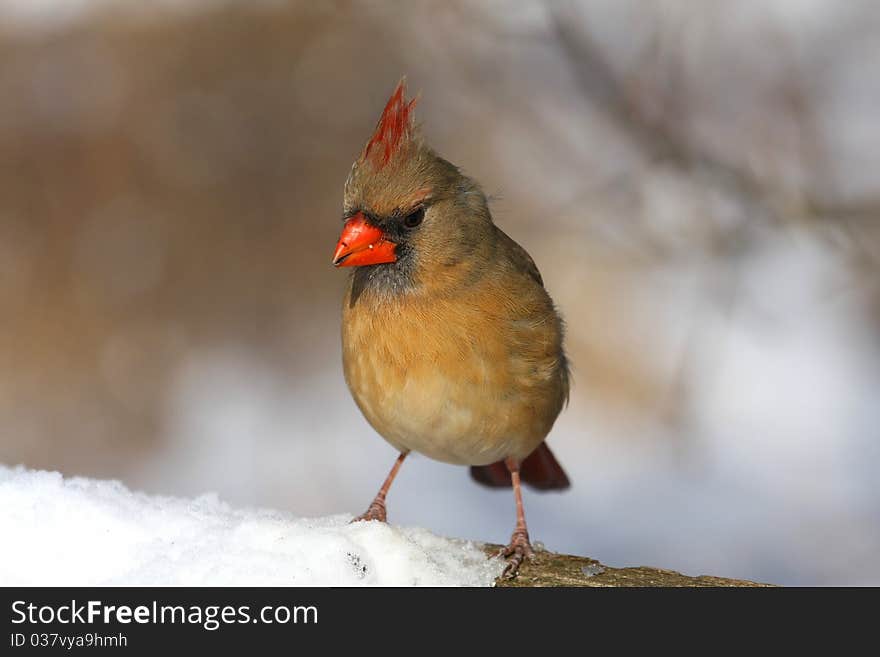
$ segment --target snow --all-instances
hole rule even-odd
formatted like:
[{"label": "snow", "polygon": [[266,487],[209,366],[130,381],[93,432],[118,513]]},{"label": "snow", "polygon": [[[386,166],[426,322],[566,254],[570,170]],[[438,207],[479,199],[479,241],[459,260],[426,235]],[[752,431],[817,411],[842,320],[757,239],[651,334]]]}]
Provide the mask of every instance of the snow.
[{"label": "snow", "polygon": [[210,493],[193,499],[155,496],[132,492],[118,482],[64,477],[59,473],[0,466],[0,585],[51,586],[128,585],[234,586],[257,585],[334,586],[491,586],[504,567],[500,559],[487,559],[477,543],[441,538],[423,529],[395,527],[376,522],[349,524],[350,514],[304,519],[276,510],[232,508]]}]

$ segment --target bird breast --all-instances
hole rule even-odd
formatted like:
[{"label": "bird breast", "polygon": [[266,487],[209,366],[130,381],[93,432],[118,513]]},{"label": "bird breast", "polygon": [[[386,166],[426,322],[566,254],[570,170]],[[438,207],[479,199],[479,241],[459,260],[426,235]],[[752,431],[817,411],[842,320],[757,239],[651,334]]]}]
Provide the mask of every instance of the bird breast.
[{"label": "bird breast", "polygon": [[347,297],[343,317],[343,363],[347,383],[363,415],[379,434],[400,451],[417,451],[439,461],[458,464],[483,465],[509,457],[524,458],[545,439],[568,394],[560,322],[546,293],[519,300],[501,290],[485,290],[479,295],[459,295],[452,299],[388,298],[361,296],[353,306]]}]

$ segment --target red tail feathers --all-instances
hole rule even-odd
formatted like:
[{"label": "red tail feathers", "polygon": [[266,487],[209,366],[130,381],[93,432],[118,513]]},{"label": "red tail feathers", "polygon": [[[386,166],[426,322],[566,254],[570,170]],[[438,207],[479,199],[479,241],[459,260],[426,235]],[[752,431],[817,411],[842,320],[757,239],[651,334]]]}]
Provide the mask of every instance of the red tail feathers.
[{"label": "red tail feathers", "polygon": [[[537,490],[563,490],[570,486],[569,479],[546,444],[542,443],[520,464],[520,477],[522,482]],[[476,482],[489,487],[499,488],[512,486],[511,476],[504,462],[501,461],[483,466],[471,466],[470,470],[471,476]]]}]

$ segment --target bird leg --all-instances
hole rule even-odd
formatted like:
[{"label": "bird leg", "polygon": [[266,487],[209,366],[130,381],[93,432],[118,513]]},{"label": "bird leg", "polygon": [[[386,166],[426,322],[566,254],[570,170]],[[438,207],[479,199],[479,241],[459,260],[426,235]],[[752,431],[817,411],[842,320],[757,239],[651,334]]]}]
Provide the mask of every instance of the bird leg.
[{"label": "bird leg", "polygon": [[396,476],[401,465],[409,452],[402,452],[398,457],[389,474],[376,496],[365,513],[353,519],[352,523],[360,521],[375,520],[382,522],[387,522],[387,515],[385,501],[386,495],[392,483]]},{"label": "bird leg", "polygon": [[508,562],[502,576],[506,578],[511,578],[515,577],[521,564],[525,558],[532,558],[534,554],[529,538],[524,512],[520,483],[519,462],[509,457],[505,462],[511,474],[512,483],[515,496],[517,511],[517,519],[516,526],[508,546],[501,551],[501,556],[507,558]]}]

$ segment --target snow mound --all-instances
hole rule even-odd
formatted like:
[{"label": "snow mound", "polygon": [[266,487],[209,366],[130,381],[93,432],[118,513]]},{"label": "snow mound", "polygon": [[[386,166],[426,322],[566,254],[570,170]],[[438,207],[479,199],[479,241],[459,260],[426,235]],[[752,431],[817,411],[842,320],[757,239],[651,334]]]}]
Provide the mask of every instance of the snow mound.
[{"label": "snow mound", "polygon": [[394,527],[375,522],[348,524],[352,516],[342,515],[320,518],[298,518],[280,511],[232,508],[211,494],[192,499],[151,496],[130,491],[119,482],[63,477],[60,473],[0,467],[0,585],[194,585],[258,586],[269,585],[318,586],[491,586],[504,567],[499,559],[488,560],[478,544],[438,537],[423,529]]}]

